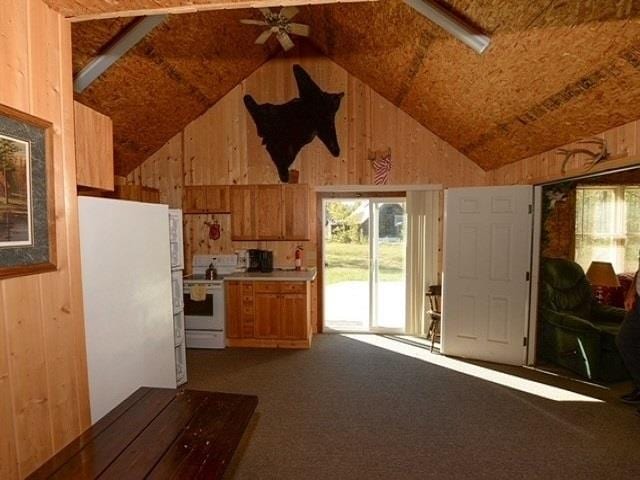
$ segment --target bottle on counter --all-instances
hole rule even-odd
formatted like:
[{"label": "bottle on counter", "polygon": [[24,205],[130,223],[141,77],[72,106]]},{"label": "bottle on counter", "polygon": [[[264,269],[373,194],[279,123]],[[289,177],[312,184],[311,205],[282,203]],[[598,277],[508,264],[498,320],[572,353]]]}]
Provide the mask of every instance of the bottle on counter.
[{"label": "bottle on counter", "polygon": [[217,278],[217,271],[212,262],[210,264],[205,273],[205,276],[207,280],[213,280]]}]

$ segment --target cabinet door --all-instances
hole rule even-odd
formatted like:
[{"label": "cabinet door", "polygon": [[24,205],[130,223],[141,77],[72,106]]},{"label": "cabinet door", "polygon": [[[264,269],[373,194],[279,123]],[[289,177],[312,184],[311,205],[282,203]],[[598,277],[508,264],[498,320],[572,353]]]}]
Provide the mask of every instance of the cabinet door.
[{"label": "cabinet door", "polygon": [[282,187],[279,185],[260,185],[256,187],[256,205],[261,210],[256,216],[256,231],[257,239],[262,240],[281,240],[283,237],[283,202]]},{"label": "cabinet door", "polygon": [[243,282],[241,286],[242,304],[242,325],[241,329],[242,333],[242,338],[254,338],[255,322],[254,323],[255,316],[254,301],[255,303],[253,283],[248,282]]},{"label": "cabinet door", "polygon": [[308,185],[283,185],[284,211],[284,240],[309,240],[309,224],[311,220],[309,217],[309,190]]},{"label": "cabinet door", "polygon": [[271,339],[280,337],[281,298],[279,294],[255,294],[255,337],[260,338]]},{"label": "cabinet door", "polygon": [[242,292],[240,282],[235,282],[231,281],[226,283],[226,336],[229,338],[242,338]]},{"label": "cabinet door", "polygon": [[211,185],[205,187],[206,193],[206,209],[208,213],[230,213],[229,190],[229,186],[221,186]]},{"label": "cabinet door", "polygon": [[144,185],[141,189],[141,201],[147,203],[156,203],[156,204],[160,203],[160,191],[157,189],[149,187],[144,187]]},{"label": "cabinet door", "polygon": [[142,201],[142,187],[138,185],[115,185],[115,194],[116,198],[124,200],[137,201]]},{"label": "cabinet door", "polygon": [[230,188],[231,226],[231,232],[232,240],[256,240],[254,218],[255,220],[255,187],[251,186],[233,186]]},{"label": "cabinet door", "polygon": [[282,314],[280,320],[280,337],[284,339],[307,339],[309,334],[308,321],[307,296],[303,294],[283,294],[281,297],[282,306],[281,307]]},{"label": "cabinet door", "polygon": [[114,191],[114,164],[113,141],[113,128],[111,119],[77,102],[74,102],[75,143],[76,157],[76,177],[77,185],[110,191]]},{"label": "cabinet door", "polygon": [[184,186],[184,196],[183,209],[184,213],[205,213],[207,204],[206,191],[204,186]]}]

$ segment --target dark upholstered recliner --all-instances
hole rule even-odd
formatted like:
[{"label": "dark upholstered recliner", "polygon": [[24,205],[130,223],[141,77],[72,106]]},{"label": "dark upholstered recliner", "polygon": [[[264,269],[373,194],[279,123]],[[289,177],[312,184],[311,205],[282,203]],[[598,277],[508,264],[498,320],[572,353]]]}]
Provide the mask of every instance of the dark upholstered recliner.
[{"label": "dark upholstered recliner", "polygon": [[587,378],[609,382],[624,380],[629,376],[614,342],[625,314],[623,309],[601,305],[594,298],[591,286],[579,264],[565,259],[543,258],[541,266],[541,299],[540,318],[542,322],[542,336],[541,353],[543,358],[573,371]]}]

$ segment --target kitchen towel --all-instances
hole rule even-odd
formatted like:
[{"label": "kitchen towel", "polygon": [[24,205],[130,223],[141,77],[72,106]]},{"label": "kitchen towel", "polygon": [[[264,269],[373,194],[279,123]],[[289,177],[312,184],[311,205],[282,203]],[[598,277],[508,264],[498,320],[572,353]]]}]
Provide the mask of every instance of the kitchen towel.
[{"label": "kitchen towel", "polygon": [[197,284],[199,285],[192,285],[190,288],[190,299],[193,301],[202,301],[206,300],[206,285],[202,284]]}]

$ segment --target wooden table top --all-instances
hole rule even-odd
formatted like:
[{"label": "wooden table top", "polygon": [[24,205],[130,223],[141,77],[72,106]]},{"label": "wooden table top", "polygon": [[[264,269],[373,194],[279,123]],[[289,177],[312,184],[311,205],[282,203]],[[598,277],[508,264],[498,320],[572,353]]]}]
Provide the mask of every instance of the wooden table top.
[{"label": "wooden table top", "polygon": [[143,387],[135,392],[28,477],[28,479],[150,479],[217,479],[222,477],[258,403],[257,396],[240,395],[190,390],[159,389]]}]

